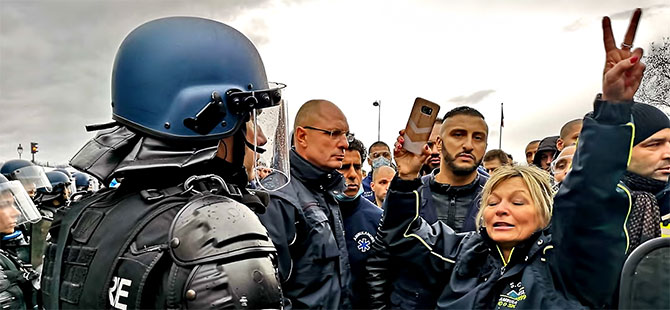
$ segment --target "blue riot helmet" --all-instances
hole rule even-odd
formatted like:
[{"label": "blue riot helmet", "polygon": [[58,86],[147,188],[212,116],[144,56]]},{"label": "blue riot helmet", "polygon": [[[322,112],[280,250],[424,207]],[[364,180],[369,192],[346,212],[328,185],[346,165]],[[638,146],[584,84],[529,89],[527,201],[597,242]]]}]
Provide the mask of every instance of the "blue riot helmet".
[{"label": "blue riot helmet", "polygon": [[76,188],[76,192],[87,191],[89,191],[90,182],[91,178],[86,174],[81,172],[74,172],[73,176],[75,180]]},{"label": "blue riot helmet", "polygon": [[41,199],[41,203],[51,202],[54,206],[58,207],[64,205],[73,193],[75,193],[71,191],[72,180],[64,173],[59,171],[55,171],[46,172],[47,177],[51,184],[52,188],[51,192],[44,192]]},{"label": "blue riot helmet", "polygon": [[31,197],[35,197],[38,189],[43,188],[47,191],[51,191],[51,185],[42,167],[35,165],[29,161],[20,159],[6,161],[0,169],[0,172],[9,180],[15,180],[20,182]]},{"label": "blue riot helmet", "polygon": [[27,222],[36,223],[41,219],[41,215],[35,206],[31,198],[28,194],[20,181],[14,180],[9,180],[0,174],[0,233],[5,234],[10,234],[14,233],[14,227]]},{"label": "blue riot helmet", "polygon": [[[277,162],[276,170],[288,176],[288,141],[286,133],[286,117],[281,118],[284,124],[278,124],[280,114],[285,114],[286,107],[282,100],[281,91],[286,85],[268,82],[262,60],[257,50],[250,40],[234,28],[216,21],[194,17],[169,17],[148,22],[133,30],[122,42],[115,59],[112,76],[112,95],[113,119],[129,128],[154,137],[186,143],[220,139],[231,136],[238,132],[244,132],[250,127],[245,124],[251,120],[254,130],[262,123],[272,124],[272,132],[263,133],[268,137],[264,150],[273,150],[272,162]],[[263,113],[255,113],[263,109]]]},{"label": "blue riot helmet", "polygon": [[70,194],[74,193],[77,191],[76,188],[75,180],[71,172],[64,168],[57,168],[53,170],[56,171],[58,171],[63,173],[68,176],[69,180],[70,178],[69,186],[69,190]]}]

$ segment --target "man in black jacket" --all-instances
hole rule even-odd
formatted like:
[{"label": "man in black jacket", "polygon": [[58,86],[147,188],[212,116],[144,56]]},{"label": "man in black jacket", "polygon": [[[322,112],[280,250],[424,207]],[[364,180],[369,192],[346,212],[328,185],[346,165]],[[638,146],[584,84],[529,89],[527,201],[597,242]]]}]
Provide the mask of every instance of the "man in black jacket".
[{"label": "man in black jacket", "polygon": [[326,100],[312,100],[305,103],[299,110],[295,118],[293,142],[294,146],[290,153],[291,179],[287,186],[271,194],[271,201],[266,213],[260,217],[277,249],[279,257],[279,269],[284,296],[287,300],[284,309],[337,309],[350,308],[350,269],[345,239],[341,212],[334,195],[344,190],[342,175],[335,170],[340,168],[349,144],[353,139],[346,117],[336,105]]},{"label": "man in black jacket", "polygon": [[[421,178],[426,185],[420,194],[421,201],[420,212],[422,217],[431,224],[439,220],[448,225],[458,232],[474,230],[478,202],[477,198],[488,177],[478,173],[477,168],[481,162],[487,146],[488,127],[482,114],[475,109],[464,106],[455,108],[446,114],[436,143],[441,145],[441,157],[440,168]],[[378,235],[373,246],[373,252],[368,259],[366,268],[368,272],[368,289],[370,293],[370,307],[375,308],[384,308],[388,307],[405,309],[434,308],[439,291],[435,291],[438,280],[432,281],[417,277],[419,273],[407,268],[396,266],[393,258],[388,256],[386,246]],[[415,171],[416,167],[399,167],[398,172],[399,177],[408,171]],[[396,147],[402,143],[402,137],[400,137]]]}]

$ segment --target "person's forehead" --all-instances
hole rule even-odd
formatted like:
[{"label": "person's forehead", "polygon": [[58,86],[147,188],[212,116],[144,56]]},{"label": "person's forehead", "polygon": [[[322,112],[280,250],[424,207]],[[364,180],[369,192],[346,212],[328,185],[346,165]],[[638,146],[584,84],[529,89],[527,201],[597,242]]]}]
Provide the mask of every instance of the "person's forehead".
[{"label": "person's forehead", "polygon": [[488,165],[491,164],[500,164],[500,160],[497,158],[493,158],[488,160],[483,161],[483,163]]},{"label": "person's forehead", "polygon": [[343,164],[353,163],[354,164],[361,164],[362,161],[359,152],[355,150],[346,150],[344,155]]},{"label": "person's forehead", "polygon": [[572,146],[571,146],[564,148],[559,154],[558,156],[559,158],[565,156],[572,155],[575,153],[576,147]]},{"label": "person's forehead", "polygon": [[477,132],[487,132],[487,125],[485,121],[481,118],[476,116],[466,115],[458,115],[447,118],[442,125],[448,130],[459,129],[463,129],[468,131]]},{"label": "person's forehead", "polygon": [[380,180],[378,179],[391,178],[395,175],[395,171],[393,168],[386,166],[381,166],[383,167],[379,167],[375,174],[375,179]]},{"label": "person's forehead", "polygon": [[335,106],[331,105],[323,105],[312,117],[312,121],[314,125],[322,127],[326,129],[330,129],[349,130],[349,126],[347,120],[345,116],[340,109]]},{"label": "person's forehead", "polygon": [[526,152],[528,152],[532,150],[536,150],[539,146],[539,142],[533,142],[535,143],[530,143],[526,148]]},{"label": "person's forehead", "polygon": [[512,177],[503,181],[499,183],[493,188],[492,193],[505,193],[509,194],[520,193],[524,193],[530,196],[530,192],[528,186],[522,178],[517,176],[518,177]]},{"label": "person's forehead", "polygon": [[670,141],[670,128],[665,128],[658,131],[652,135],[648,138],[643,141],[642,143],[653,140],[661,140]]},{"label": "person's forehead", "polygon": [[385,152],[390,152],[389,148],[383,145],[377,145],[372,147],[370,153],[380,152],[387,151]]}]

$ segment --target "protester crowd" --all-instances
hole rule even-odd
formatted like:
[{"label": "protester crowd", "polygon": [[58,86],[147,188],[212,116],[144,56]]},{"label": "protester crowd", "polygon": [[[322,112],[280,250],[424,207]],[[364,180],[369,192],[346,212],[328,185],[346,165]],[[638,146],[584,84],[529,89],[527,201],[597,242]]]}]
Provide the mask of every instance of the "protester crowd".
[{"label": "protester crowd", "polygon": [[[568,120],[554,135],[531,140],[525,148],[526,163],[516,163],[507,150],[488,148],[489,123],[480,112],[469,106],[455,107],[436,120],[420,155],[406,150],[402,123],[396,141],[375,141],[367,147],[350,132],[347,117],[335,103],[324,99],[308,100],[296,113],[293,126],[281,134],[281,124],[262,129],[262,116],[282,121],[281,85],[268,84],[259,54],[245,36],[225,24],[198,18],[168,18],[149,22],[130,34],[118,51],[113,78],[114,123],[96,126],[100,133],[76,154],[67,169],[45,169],[26,160],[9,159],[0,166],[0,303],[3,309],[179,308],[390,309],[463,309],[616,308],[620,303],[620,276],[626,260],[637,247],[670,235],[670,118],[654,106],[632,101],[643,74],[642,49],[631,49],[641,12],[636,10],[620,48],[616,47],[608,17],[602,19],[606,60],[600,93],[583,119]],[[668,260],[650,272],[666,276],[647,289],[641,305],[663,308],[670,306]],[[141,55],[164,55],[158,61],[143,61]],[[211,37],[191,36],[199,32],[211,33]],[[366,161],[372,170],[364,174],[363,165]],[[175,88],[169,95],[157,93]]]}]

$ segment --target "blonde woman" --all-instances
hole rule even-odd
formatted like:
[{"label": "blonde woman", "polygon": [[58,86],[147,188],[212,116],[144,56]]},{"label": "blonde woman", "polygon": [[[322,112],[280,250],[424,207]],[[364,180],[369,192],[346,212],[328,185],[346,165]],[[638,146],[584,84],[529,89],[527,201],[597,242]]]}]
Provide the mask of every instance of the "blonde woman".
[{"label": "blonde woman", "polygon": [[[476,221],[479,231],[457,234],[448,226],[440,222],[430,226],[419,215],[417,191],[406,190],[417,180],[394,180],[387,201],[386,211],[381,232],[390,244],[391,254],[400,258],[406,263],[419,265],[427,277],[437,277],[444,286],[435,288],[439,297],[435,307],[442,309],[464,309],[497,308],[501,309],[574,308],[581,307],[578,302],[567,297],[560,289],[554,286],[552,264],[559,263],[551,259],[552,242],[547,227],[551,218],[553,193],[551,188],[549,174],[535,167],[517,166],[504,166],[496,169],[482,191],[481,206]],[[412,199],[417,207],[410,207]]]}]

